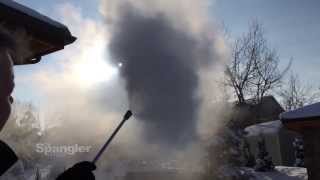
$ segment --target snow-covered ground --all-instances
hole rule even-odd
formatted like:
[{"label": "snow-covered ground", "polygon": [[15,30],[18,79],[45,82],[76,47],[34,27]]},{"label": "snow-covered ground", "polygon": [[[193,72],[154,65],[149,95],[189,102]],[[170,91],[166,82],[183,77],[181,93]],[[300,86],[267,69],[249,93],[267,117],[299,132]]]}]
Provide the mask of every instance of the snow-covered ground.
[{"label": "snow-covered ground", "polygon": [[256,172],[252,169],[247,169],[247,170],[251,175],[252,173],[254,177],[249,180],[307,180],[307,173],[306,168],[293,167],[277,166],[276,167],[275,171],[271,172]]}]

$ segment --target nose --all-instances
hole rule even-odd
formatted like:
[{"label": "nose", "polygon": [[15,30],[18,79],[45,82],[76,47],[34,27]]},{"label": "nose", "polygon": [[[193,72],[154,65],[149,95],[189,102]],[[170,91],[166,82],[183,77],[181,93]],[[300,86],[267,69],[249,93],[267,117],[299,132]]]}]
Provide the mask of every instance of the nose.
[{"label": "nose", "polygon": [[14,98],[11,96],[9,97],[9,101],[12,105],[14,101]]}]

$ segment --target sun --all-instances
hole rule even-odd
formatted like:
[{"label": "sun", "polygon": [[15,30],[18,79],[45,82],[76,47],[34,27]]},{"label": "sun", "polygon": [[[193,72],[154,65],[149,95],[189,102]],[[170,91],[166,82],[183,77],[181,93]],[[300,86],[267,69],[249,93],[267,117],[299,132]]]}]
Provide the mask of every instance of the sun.
[{"label": "sun", "polygon": [[79,56],[74,61],[72,68],[73,73],[76,78],[75,78],[81,85],[90,87],[101,83],[108,82],[118,74],[118,69],[122,66],[113,66],[107,62],[106,50],[106,46],[104,41],[96,41],[93,43],[86,46],[88,47],[82,48],[82,52],[79,52]]}]

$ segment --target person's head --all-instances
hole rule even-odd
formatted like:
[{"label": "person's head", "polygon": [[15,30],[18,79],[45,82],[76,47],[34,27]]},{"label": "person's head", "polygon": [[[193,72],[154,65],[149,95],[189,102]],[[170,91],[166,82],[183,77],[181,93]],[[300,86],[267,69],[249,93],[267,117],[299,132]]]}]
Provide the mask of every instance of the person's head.
[{"label": "person's head", "polygon": [[0,28],[0,132],[8,119],[11,112],[11,107],[12,99],[11,94],[14,88],[14,83],[13,64],[13,60],[16,49],[16,44],[15,40],[11,35],[11,34],[4,30]]}]

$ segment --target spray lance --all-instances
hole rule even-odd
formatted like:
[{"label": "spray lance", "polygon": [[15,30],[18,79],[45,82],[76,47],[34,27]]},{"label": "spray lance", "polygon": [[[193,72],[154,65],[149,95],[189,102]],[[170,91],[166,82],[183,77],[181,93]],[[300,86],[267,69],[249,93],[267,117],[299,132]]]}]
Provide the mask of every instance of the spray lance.
[{"label": "spray lance", "polygon": [[92,163],[96,164],[96,163],[99,159],[100,157],[107,148],[113,139],[121,128],[126,121],[132,116],[132,113],[129,109],[124,116],[121,122],[120,123],[111,135],[106,142],[102,147],[95,157],[92,161]]},{"label": "spray lance", "polygon": [[[107,148],[115,136],[121,128],[126,121],[132,116],[132,113],[129,109],[124,116],[122,121],[121,122],[117,127],[113,133],[111,135],[91,162],[84,161],[76,164],[72,167],[60,175],[58,177],[56,180],[62,180],[81,179],[95,179],[93,174],[92,171],[96,169],[96,166],[94,165],[99,159],[103,153]],[[1,146],[1,142],[0,144]]]}]

